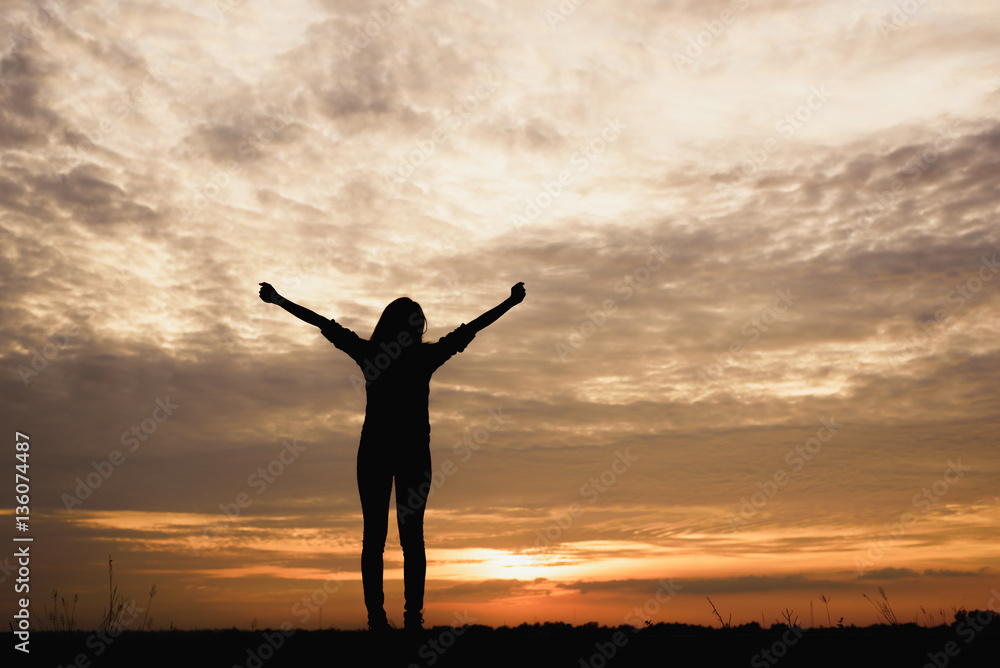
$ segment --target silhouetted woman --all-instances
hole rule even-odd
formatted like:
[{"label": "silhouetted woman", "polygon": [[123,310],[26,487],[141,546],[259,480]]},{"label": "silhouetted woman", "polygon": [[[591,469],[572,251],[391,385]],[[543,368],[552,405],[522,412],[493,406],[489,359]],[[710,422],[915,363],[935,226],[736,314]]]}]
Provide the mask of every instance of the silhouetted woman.
[{"label": "silhouetted woman", "polygon": [[426,565],[423,535],[423,519],[432,473],[429,444],[430,430],[428,407],[430,378],[434,371],[456,353],[464,350],[476,334],[525,298],[523,282],[512,287],[509,299],[433,343],[422,343],[427,324],[420,305],[404,296],[387,305],[368,341],[336,322],[281,297],[269,283],[261,283],[260,296],[264,302],[277,304],[295,316],[320,328],[323,335],[358,364],[365,378],[367,403],[357,460],[357,476],[364,523],[361,569],[369,629],[383,631],[390,629],[384,608],[383,577],[383,556],[387,532],[390,495],[395,478],[397,522],[404,559],[404,626],[409,629],[421,629]]}]

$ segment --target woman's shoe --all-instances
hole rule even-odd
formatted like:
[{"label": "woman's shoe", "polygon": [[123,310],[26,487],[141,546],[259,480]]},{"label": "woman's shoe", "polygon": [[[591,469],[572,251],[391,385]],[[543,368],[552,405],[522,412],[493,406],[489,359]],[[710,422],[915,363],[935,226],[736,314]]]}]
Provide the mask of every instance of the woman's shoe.
[{"label": "woman's shoe", "polygon": [[368,625],[369,631],[381,634],[392,632],[393,628],[389,623],[385,615],[374,617],[369,614]]},{"label": "woman's shoe", "polygon": [[404,630],[407,632],[418,633],[424,631],[423,624],[424,621],[422,616],[419,612],[415,613],[408,612],[404,612]]}]

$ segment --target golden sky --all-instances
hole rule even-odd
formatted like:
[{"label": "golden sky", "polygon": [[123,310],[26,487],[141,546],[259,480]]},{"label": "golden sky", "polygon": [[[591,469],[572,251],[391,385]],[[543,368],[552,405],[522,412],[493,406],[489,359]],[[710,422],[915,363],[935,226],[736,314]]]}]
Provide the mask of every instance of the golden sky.
[{"label": "golden sky", "polygon": [[[364,625],[359,569],[361,525],[354,464],[365,403],[354,362],[311,327],[256,297],[259,281],[368,338],[384,305],[404,294],[422,304],[433,341],[502,301],[523,280],[528,297],[434,374],[430,402],[435,482],[427,517],[427,623],[446,624],[465,611],[481,623],[628,621],[715,623],[706,595],[735,622],[775,620],[786,607],[826,624],[822,594],[845,623],[872,624],[876,611],[861,597],[883,586],[901,619],[953,607],[986,608],[1000,582],[998,433],[1000,350],[998,14],[994,3],[753,0],[666,2],[349,2],[5,0],[0,26],[0,246],[3,426],[30,434],[34,606],[52,591],[79,595],[78,620],[95,625],[105,598],[108,554],[121,587],[144,606],[154,583],[153,626],[188,628],[321,623],[353,628]],[[401,555],[392,522],[386,551],[387,611],[398,623],[402,606]],[[12,605],[11,556],[0,567],[5,603]]]}]

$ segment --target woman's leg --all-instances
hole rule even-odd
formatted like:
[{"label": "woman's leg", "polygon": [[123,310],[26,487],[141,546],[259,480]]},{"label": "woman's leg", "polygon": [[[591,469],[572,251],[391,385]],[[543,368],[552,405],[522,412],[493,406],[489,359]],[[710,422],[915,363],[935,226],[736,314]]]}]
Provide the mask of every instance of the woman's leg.
[{"label": "woman's leg", "polygon": [[426,571],[426,560],[423,527],[424,514],[431,483],[431,463],[429,445],[416,446],[396,470],[396,507],[399,535],[404,557],[404,621],[406,626],[419,627],[422,623],[421,613],[423,605]]},{"label": "woman's leg", "polygon": [[383,574],[383,555],[387,533],[389,504],[392,488],[392,472],[380,459],[377,446],[366,448],[363,444],[359,449],[357,464],[357,479],[363,515],[363,542],[361,563],[364,597],[370,628],[383,627],[387,625],[384,607]]}]

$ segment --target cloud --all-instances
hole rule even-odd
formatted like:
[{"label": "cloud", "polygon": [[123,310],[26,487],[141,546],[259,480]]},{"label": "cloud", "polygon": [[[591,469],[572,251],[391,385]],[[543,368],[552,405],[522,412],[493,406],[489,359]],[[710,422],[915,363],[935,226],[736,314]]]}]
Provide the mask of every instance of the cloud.
[{"label": "cloud", "polygon": [[435,596],[448,600],[465,600],[486,601],[514,597],[535,595],[549,584],[545,578],[537,578],[532,581],[493,579],[477,582],[463,583],[435,589]]},{"label": "cloud", "polygon": [[[846,588],[850,584],[837,580],[827,580],[811,578],[804,573],[778,576],[747,576],[724,578],[671,578],[668,583],[675,584],[685,594],[726,594],[781,591],[813,591]],[[629,580],[592,581],[569,583],[559,583],[558,588],[577,590],[584,594],[592,592],[611,592],[627,594],[631,596],[646,596],[662,590],[665,580]]]},{"label": "cloud", "polygon": [[918,577],[920,573],[908,568],[904,568],[886,567],[869,571],[857,577],[860,580],[886,580],[905,579]]},{"label": "cloud", "polygon": [[922,574],[928,577],[941,578],[958,578],[977,577],[990,574],[992,568],[985,566],[975,571],[967,571],[944,569],[926,569]]},{"label": "cloud", "polygon": [[[960,543],[963,563],[991,558],[984,526],[993,526],[997,351],[996,181],[999,127],[986,2],[922,10],[883,39],[875,10],[860,2],[821,5],[804,14],[785,1],[754,3],[682,73],[671,56],[734,2],[660,3],[626,11],[614,3],[588,2],[552,29],[543,5],[461,6],[409,3],[357,52],[349,48],[379,8],[311,0],[280,7],[249,1],[225,15],[156,2],[104,7],[79,2],[0,54],[0,254],[3,416],[45,445],[33,511],[63,518],[63,498],[118,449],[127,458],[59,528],[61,545],[80,544],[89,558],[138,536],[156,545],[163,570],[191,569],[183,528],[107,524],[119,513],[184,514],[212,523],[288,438],[308,447],[224,535],[204,569],[224,569],[226,557],[261,565],[292,534],[297,567],[317,567],[328,549],[346,569],[360,529],[353,464],[366,400],[352,382],[358,367],[310,327],[256,298],[258,281],[367,337],[387,302],[405,293],[424,305],[432,341],[500,303],[520,280],[529,297],[435,374],[430,394],[435,466],[450,459],[458,468],[432,496],[427,525],[446,549],[485,548],[526,555],[542,532],[580,503],[584,511],[553,543],[547,582],[578,582],[559,568],[660,553],[743,555],[750,537],[764,559],[789,559],[791,574],[691,578],[689,591],[748,593],[834,586],[838,580],[800,569],[796,560],[848,560],[908,511],[918,518],[868,578],[956,577],[966,567],[932,559]],[[133,452],[121,441],[166,396],[181,407]],[[914,502],[959,457],[973,468],[923,514]],[[639,459],[592,503],[581,493],[624,449]],[[454,582],[454,596],[527,596],[534,584]],[[459,448],[493,409],[511,418],[467,459]],[[781,470],[789,479],[735,531],[728,521]],[[638,593],[650,580],[602,577],[578,590]],[[809,460],[800,457],[823,418],[846,425]],[[4,19],[5,36],[32,8],[22,1]],[[541,210],[527,225],[510,222],[530,202]],[[824,85],[831,95],[821,107],[808,107],[811,90]],[[613,141],[601,136],[610,121],[622,126]]]},{"label": "cloud", "polygon": [[47,143],[47,135],[59,126],[59,117],[47,105],[41,94],[47,80],[51,78],[53,71],[39,58],[37,45],[29,44],[10,51],[0,59],[0,111],[0,142],[8,149],[20,148],[24,149],[43,146]]}]

